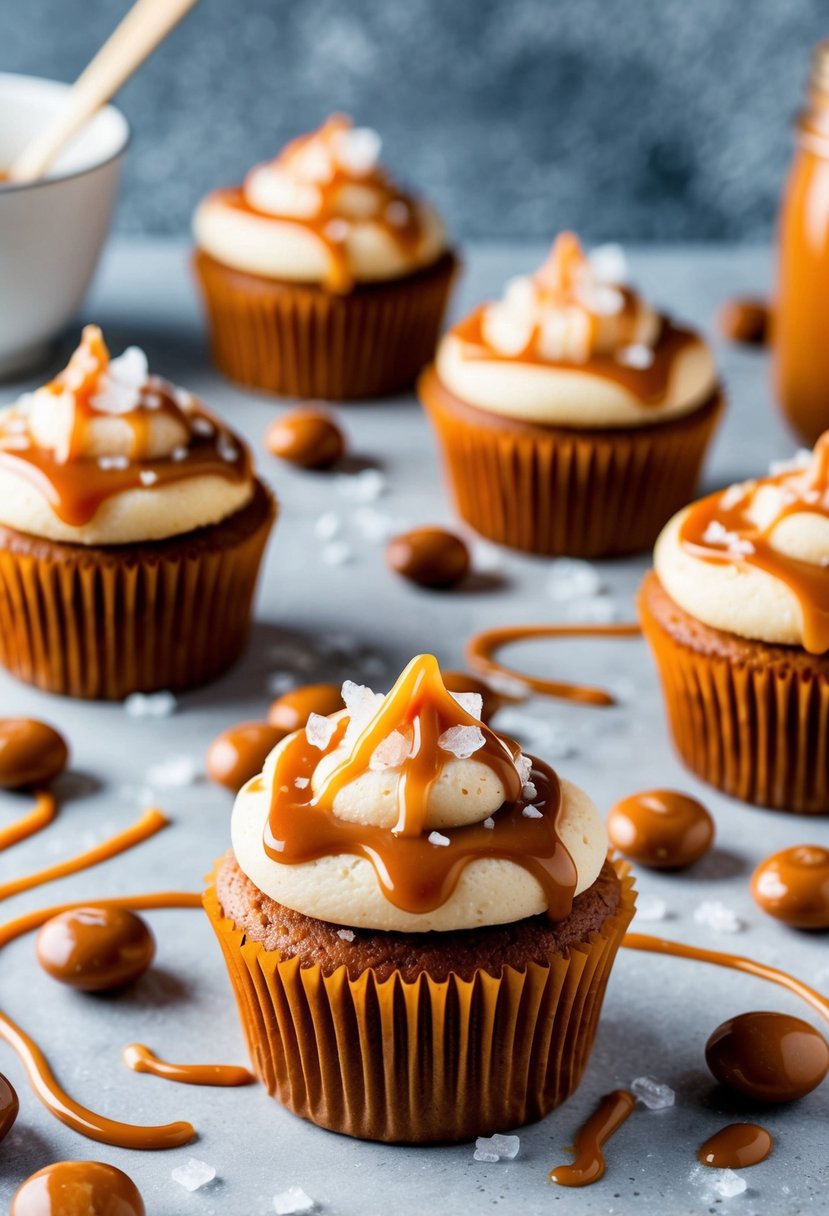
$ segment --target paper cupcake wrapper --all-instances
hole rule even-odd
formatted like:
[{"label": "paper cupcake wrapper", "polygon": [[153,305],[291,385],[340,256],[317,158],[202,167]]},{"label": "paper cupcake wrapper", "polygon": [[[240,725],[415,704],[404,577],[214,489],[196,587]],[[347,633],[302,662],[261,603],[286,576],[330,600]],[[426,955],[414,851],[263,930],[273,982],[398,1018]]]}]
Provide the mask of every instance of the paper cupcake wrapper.
[{"label": "paper cupcake wrapper", "polygon": [[470,981],[451,975],[441,983],[422,973],[413,983],[396,972],[380,983],[370,969],[352,981],[343,966],[327,977],[318,966],[304,967],[247,939],[241,929],[223,916],[213,886],[205,893],[205,907],[225,957],[254,1070],[269,1092],[294,1113],[328,1129],[364,1139],[409,1143],[462,1141],[536,1121],[566,1099],[578,1085],[589,1058],[612,963],[634,911],[635,895],[627,864],[616,862],[622,883],[622,905],[597,934],[545,966],[531,964],[524,973],[507,967],[498,977],[479,970]]},{"label": "paper cupcake wrapper", "polygon": [[214,362],[225,375],[242,384],[287,396],[341,400],[386,396],[409,387],[422,367],[433,357],[457,261],[452,254],[445,254],[434,266],[397,281],[361,286],[342,296],[317,287],[268,279],[227,268],[199,250],[193,262],[204,295]]},{"label": "paper cupcake wrapper", "polygon": [[172,540],[132,546],[89,547],[42,540],[0,528],[0,663],[13,675],[48,692],[83,698],[121,700],[131,693],[186,689],[216,678],[237,659],[248,637],[252,601],[262,554],[276,513],[271,495],[261,486],[252,504],[227,521]]},{"label": "paper cupcake wrapper", "polygon": [[757,643],[758,659],[752,663],[744,646],[738,660],[699,650],[673,636],[648,608],[646,584],[639,596],[640,620],[659,670],[669,723],[676,748],[685,765],[701,779],[736,799],[774,809],[796,813],[829,813],[829,661],[819,655],[801,671],[779,649]]},{"label": "paper cupcake wrapper", "polygon": [[460,516],[482,535],[498,543],[537,554],[582,557],[610,556],[650,549],[666,521],[692,498],[706,450],[724,406],[719,391],[708,403],[683,418],[643,427],[601,431],[542,426],[508,419],[466,405],[443,386],[431,366],[420,377],[417,390],[437,432],[447,474]]}]

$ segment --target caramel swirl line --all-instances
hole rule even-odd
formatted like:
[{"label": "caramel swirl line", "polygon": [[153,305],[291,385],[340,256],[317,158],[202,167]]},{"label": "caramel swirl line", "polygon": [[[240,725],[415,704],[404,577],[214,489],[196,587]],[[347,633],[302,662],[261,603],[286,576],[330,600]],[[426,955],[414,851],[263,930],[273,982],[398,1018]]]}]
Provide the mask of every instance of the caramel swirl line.
[{"label": "caramel swirl line", "polygon": [[479,632],[468,641],[465,652],[468,663],[481,677],[506,677],[535,691],[551,697],[598,706],[612,706],[616,700],[607,690],[597,687],[561,682],[532,675],[510,667],[494,657],[495,653],[505,646],[519,642],[542,638],[641,637],[641,627],[636,623],[604,624],[574,624],[519,625],[493,628]]},{"label": "caramel swirl line", "polygon": [[243,1067],[231,1065],[193,1064],[181,1064],[164,1061],[145,1045],[140,1043],[126,1045],[122,1054],[123,1062],[134,1072],[149,1074],[165,1080],[197,1086],[234,1087],[249,1085],[256,1079],[251,1072]]},{"label": "caramel swirl line", "polygon": [[606,1164],[602,1146],[623,1124],[631,1115],[635,1107],[635,1099],[632,1093],[626,1090],[615,1090],[602,1097],[596,1109],[577,1132],[574,1147],[575,1159],[571,1164],[556,1166],[549,1172],[548,1177],[551,1182],[568,1187],[581,1187],[592,1184],[604,1176]]},{"label": "caramel swirl line", "polygon": [[0,852],[1,852],[34,835],[52,823],[57,816],[57,803],[54,795],[46,791],[35,791],[35,807],[13,823],[0,830]]},{"label": "caramel swirl line", "polygon": [[[10,1017],[0,1010],[0,1036],[14,1051],[24,1068],[34,1093],[52,1115],[71,1128],[93,1140],[123,1148],[152,1150],[178,1147],[191,1141],[196,1134],[192,1123],[180,1121],[164,1125],[136,1125],[109,1119],[75,1102],[57,1082],[41,1049]],[[200,894],[187,892],[160,892],[96,900],[101,906],[125,908],[134,911],[169,908],[201,908],[202,902]],[[36,929],[56,915],[88,906],[90,900],[60,904],[28,913],[0,926],[0,948]]]},{"label": "caramel swirl line", "polygon": [[88,869],[117,856],[152,837],[169,825],[169,820],[160,810],[153,808],[147,810],[134,824],[90,849],[73,857],[41,870],[0,885],[0,901],[72,874]]}]

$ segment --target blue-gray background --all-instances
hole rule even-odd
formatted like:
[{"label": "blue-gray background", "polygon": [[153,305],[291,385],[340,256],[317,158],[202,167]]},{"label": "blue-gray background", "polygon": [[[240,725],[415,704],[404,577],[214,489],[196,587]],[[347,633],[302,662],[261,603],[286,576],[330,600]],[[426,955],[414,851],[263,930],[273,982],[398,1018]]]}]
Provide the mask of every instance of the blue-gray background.
[{"label": "blue-gray background", "polygon": [[[825,0],[203,0],[118,99],[135,130],[118,221],[122,232],[183,232],[198,197],[214,185],[236,181],[252,162],[274,155],[284,141],[339,108],[382,131],[388,163],[437,202],[458,237],[544,237],[562,226],[575,227],[590,239],[767,239],[791,148],[791,119],[801,102],[811,46],[829,31]],[[0,68],[72,80],[127,7],[125,0],[3,0],[0,4]]]}]

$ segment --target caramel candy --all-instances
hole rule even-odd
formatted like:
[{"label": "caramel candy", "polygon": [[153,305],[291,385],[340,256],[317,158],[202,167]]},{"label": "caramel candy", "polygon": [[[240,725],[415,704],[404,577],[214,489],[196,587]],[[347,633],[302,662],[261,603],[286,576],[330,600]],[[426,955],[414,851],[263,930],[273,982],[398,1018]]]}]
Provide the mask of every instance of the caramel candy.
[{"label": "caramel candy", "polygon": [[724,1022],[710,1035],[705,1050],[706,1061],[711,1072],[720,1083],[757,1101],[772,1103],[790,1102],[803,1097],[819,1085],[829,1070],[829,1044],[817,1030],[799,1018],[774,1012],[759,1011],[742,1014]]},{"label": "caramel candy", "polygon": [[148,969],[155,955],[155,942],[149,927],[138,915],[124,908],[91,905],[66,911],[48,920],[39,931],[36,942],[36,954],[39,963],[50,976],[67,985],[84,991],[97,992],[113,990],[135,981]]},{"label": "caramel candy", "polygon": [[751,889],[754,899],[763,911],[790,926],[803,929],[821,930],[829,928],[829,849],[814,845],[797,845],[767,857],[757,868],[752,878]]},{"label": "caramel candy", "polygon": [[700,1163],[719,1169],[737,1169],[746,1168],[759,1163],[766,1159],[772,1151],[773,1141],[771,1134],[762,1126],[752,1123],[735,1123],[722,1128],[705,1142],[698,1151],[698,1159]]},{"label": "caramel candy", "polygon": [[463,581],[469,570],[470,560],[468,548],[462,539],[453,533],[441,528],[425,527],[411,531],[391,539],[386,550],[386,558],[389,566],[403,577],[421,586],[436,589],[447,589]]},{"label": "caramel candy", "polygon": [[17,1117],[19,1107],[19,1103],[16,1091],[6,1077],[0,1074],[0,1142],[4,1139],[12,1127]]},{"label": "caramel candy", "polygon": [[736,343],[752,345],[764,345],[770,340],[771,322],[771,311],[764,300],[748,298],[735,298],[724,305],[719,314],[719,329],[725,338]]},{"label": "caramel candy", "polygon": [[146,1216],[145,1206],[136,1185],[124,1172],[109,1164],[90,1161],[65,1161],[52,1164],[32,1175],[18,1188],[12,1199],[9,1216]]},{"label": "caramel candy", "polygon": [[318,469],[330,467],[344,456],[346,445],[344,435],[332,416],[322,409],[301,408],[289,412],[273,422],[268,428],[265,435],[265,444],[271,454],[290,463],[309,469]]},{"label": "caramel candy", "polygon": [[503,703],[502,698],[486,684],[475,677],[462,672],[450,671],[442,673],[443,683],[450,692],[471,692],[480,694],[483,700],[482,719],[487,724]]},{"label": "caramel candy", "polygon": [[707,853],[713,843],[715,828],[711,815],[701,803],[690,796],[672,790],[653,790],[634,794],[619,801],[612,807],[607,819],[608,834],[611,842],[618,850],[645,867],[657,869],[681,869],[691,865]]},{"label": "caramel candy", "polygon": [[312,713],[328,716],[344,709],[340,686],[329,683],[318,683],[299,687],[281,696],[272,703],[268,713],[268,723],[287,734],[304,727]]},{"label": "caramel candy", "polygon": [[13,789],[29,786],[46,784],[56,777],[66,766],[69,754],[67,744],[59,733],[46,723],[33,719],[19,717],[0,719],[0,788]]},{"label": "caramel candy", "polygon": [[259,774],[269,753],[281,740],[286,732],[268,723],[262,722],[248,722],[229,728],[215,738],[208,749],[206,760],[207,773],[211,780],[235,792],[253,777]]}]

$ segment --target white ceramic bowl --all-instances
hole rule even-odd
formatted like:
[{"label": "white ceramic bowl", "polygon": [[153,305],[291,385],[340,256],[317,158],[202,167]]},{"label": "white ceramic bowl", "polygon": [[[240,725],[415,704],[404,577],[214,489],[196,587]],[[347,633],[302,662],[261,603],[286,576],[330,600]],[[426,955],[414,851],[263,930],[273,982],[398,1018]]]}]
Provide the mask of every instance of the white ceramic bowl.
[{"label": "white ceramic bowl", "polygon": [[[120,163],[130,137],[129,125],[119,110],[109,105],[90,120],[59,156],[46,178],[30,184],[0,184],[0,378],[23,371],[46,357],[49,345],[74,316],[91,280],[110,222],[116,196]],[[33,77],[0,73],[0,171],[8,165],[60,104],[69,86]]]}]

